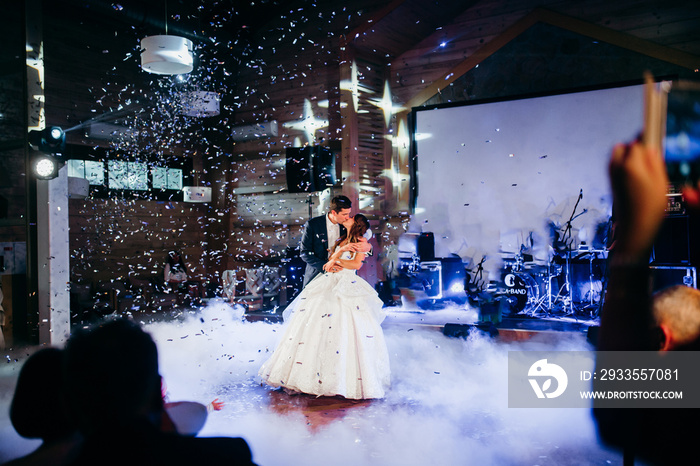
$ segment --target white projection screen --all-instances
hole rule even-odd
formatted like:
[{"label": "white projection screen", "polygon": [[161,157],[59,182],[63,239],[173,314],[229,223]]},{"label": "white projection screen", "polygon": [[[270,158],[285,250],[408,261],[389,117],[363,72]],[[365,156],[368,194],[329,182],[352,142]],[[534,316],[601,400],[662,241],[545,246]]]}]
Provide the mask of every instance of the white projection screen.
[{"label": "white projection screen", "polygon": [[467,263],[487,255],[491,267],[500,265],[498,258],[527,249],[538,261],[551,259],[551,225],[563,232],[581,192],[583,196],[576,209],[571,231],[572,248],[594,247],[596,233],[609,221],[612,205],[607,169],[611,149],[615,143],[629,141],[638,135],[642,128],[643,86],[636,85],[541,97],[415,111],[415,139],[418,191],[415,210],[410,227],[411,232],[434,232],[436,257],[459,255]]}]

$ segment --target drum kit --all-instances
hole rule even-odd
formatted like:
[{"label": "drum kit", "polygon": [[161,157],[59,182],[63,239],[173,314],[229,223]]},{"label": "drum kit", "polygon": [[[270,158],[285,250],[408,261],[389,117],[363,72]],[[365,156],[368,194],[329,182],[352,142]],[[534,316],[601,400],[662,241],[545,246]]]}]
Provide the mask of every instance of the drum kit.
[{"label": "drum kit", "polygon": [[577,318],[586,315],[591,318],[597,318],[603,303],[608,250],[603,246],[597,249],[583,243],[575,249],[572,248],[571,231],[571,223],[577,217],[588,212],[586,208],[579,215],[574,215],[582,195],[582,191],[562,234],[556,234],[551,248],[548,261],[534,260],[532,255],[526,254],[524,246],[518,254],[503,255],[504,268],[494,294],[506,300],[510,313],[541,317],[556,315],[565,315]]},{"label": "drum kit", "polygon": [[556,254],[551,260],[544,263],[533,260],[531,256],[520,254],[505,259],[500,284],[494,293],[507,301],[510,314],[522,314],[538,317],[563,314],[577,317],[585,313],[592,318],[597,317],[602,305],[605,263],[607,256],[607,250],[584,249]]}]

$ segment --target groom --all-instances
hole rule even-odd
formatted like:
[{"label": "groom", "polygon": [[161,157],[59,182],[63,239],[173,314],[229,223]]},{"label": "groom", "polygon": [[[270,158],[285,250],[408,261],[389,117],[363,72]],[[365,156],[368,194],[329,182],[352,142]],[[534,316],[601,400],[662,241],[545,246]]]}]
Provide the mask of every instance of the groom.
[{"label": "groom", "polygon": [[[348,221],[352,205],[350,199],[342,194],[331,199],[328,214],[310,219],[305,223],[301,242],[300,255],[306,264],[303,286],[304,288],[315,276],[324,271],[324,265],[328,262],[329,250],[341,236],[346,235],[346,229],[342,224]],[[343,268],[335,264],[326,268],[331,272],[337,272]]]}]

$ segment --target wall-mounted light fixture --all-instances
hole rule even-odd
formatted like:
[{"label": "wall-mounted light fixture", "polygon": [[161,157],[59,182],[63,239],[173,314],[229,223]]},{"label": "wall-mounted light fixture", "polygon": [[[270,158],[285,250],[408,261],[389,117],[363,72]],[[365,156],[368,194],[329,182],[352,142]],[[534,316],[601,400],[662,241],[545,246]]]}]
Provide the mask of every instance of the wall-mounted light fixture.
[{"label": "wall-mounted light fixture", "polygon": [[192,91],[184,94],[181,98],[182,110],[182,114],[186,116],[201,118],[204,117],[210,117],[219,115],[220,111],[220,97],[216,92],[198,91]]},{"label": "wall-mounted light fixture", "polygon": [[65,145],[65,134],[62,128],[56,126],[52,126],[41,130],[33,130],[29,132],[29,142],[33,149],[41,151],[45,153],[54,153],[61,152]]},{"label": "wall-mounted light fixture", "polygon": [[62,163],[54,157],[50,155],[40,155],[35,157],[32,162],[32,168],[35,176],[39,179],[43,179],[47,180],[55,178],[58,176],[58,172]]},{"label": "wall-mounted light fixture", "polygon": [[33,156],[31,166],[34,175],[39,179],[52,179],[58,177],[58,171],[65,162],[61,155],[65,147],[65,133],[61,127],[54,126],[39,130],[31,130],[28,137],[30,146],[36,151],[42,153]]}]

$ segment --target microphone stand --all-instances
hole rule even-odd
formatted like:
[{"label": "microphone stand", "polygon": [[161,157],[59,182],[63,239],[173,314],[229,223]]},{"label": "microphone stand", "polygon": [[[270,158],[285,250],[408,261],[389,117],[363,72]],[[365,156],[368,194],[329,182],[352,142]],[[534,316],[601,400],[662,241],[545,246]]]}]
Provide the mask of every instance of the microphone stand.
[{"label": "microphone stand", "polygon": [[573,240],[571,237],[572,227],[572,221],[587,212],[585,208],[580,214],[575,215],[578,206],[583,197],[583,190],[581,189],[577,200],[569,219],[566,223],[566,227],[563,234],[562,239],[565,245],[565,267],[565,282],[564,286],[566,289],[568,296],[569,306],[568,314],[574,315],[573,300],[573,296],[570,278],[571,271],[570,268],[570,258],[572,250]]},{"label": "microphone stand", "polygon": [[479,283],[478,287],[480,292],[483,291],[483,264],[486,260],[486,256],[482,256],[482,258],[478,264],[477,269],[475,273],[475,283]]}]

